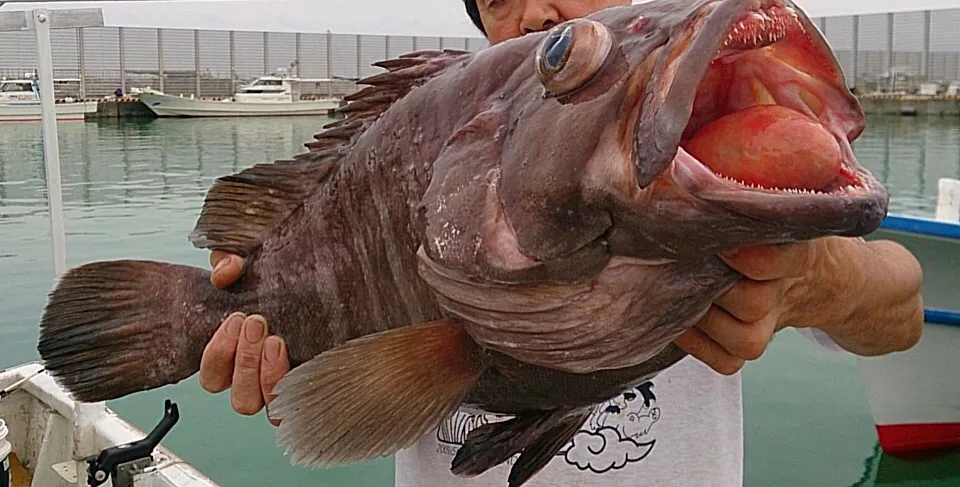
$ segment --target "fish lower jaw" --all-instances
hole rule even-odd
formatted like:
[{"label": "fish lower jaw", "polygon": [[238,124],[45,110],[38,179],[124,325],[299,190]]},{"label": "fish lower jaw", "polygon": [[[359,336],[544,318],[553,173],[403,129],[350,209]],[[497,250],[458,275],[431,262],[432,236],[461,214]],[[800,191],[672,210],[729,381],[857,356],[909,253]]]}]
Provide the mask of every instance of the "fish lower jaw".
[{"label": "fish lower jaw", "polygon": [[784,197],[795,196],[810,196],[835,197],[839,196],[856,197],[868,196],[871,191],[870,185],[864,176],[855,172],[847,172],[845,167],[844,179],[849,178],[854,179],[846,184],[838,184],[824,190],[782,187],[769,187],[754,183],[744,181],[715,172],[680,146],[670,168],[669,174],[674,183],[694,195],[713,193],[746,192]]}]

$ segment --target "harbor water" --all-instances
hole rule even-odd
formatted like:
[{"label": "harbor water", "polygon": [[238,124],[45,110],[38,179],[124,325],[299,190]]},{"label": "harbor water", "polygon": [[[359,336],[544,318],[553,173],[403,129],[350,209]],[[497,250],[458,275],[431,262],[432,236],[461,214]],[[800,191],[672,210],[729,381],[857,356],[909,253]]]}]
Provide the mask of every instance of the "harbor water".
[{"label": "harbor water", "polygon": [[[208,267],[208,252],[193,248],[186,237],[193,227],[206,192],[216,178],[259,163],[287,157],[303,150],[303,145],[327,120],[315,117],[268,119],[155,120],[140,122],[61,123],[59,127],[69,266],[100,259],[144,258]],[[864,384],[852,355],[826,353],[792,331],[781,332],[763,358],[745,368],[746,487],[960,486],[960,455],[917,465],[881,455],[866,402]],[[276,485],[330,487],[391,487],[394,469],[391,458],[327,471],[291,466],[275,442],[274,429],[261,414],[244,418],[231,410],[228,392],[213,396],[203,391],[194,377],[177,385],[112,401],[108,405],[142,429],[150,430],[161,417],[165,397],[178,402],[182,419],[165,440],[166,445],[223,486]],[[53,278],[40,127],[33,123],[0,124],[0,369],[36,359],[37,323]],[[918,118],[873,118],[855,148],[861,160],[892,192],[892,212],[932,217],[939,177],[960,178],[960,119]]]}]

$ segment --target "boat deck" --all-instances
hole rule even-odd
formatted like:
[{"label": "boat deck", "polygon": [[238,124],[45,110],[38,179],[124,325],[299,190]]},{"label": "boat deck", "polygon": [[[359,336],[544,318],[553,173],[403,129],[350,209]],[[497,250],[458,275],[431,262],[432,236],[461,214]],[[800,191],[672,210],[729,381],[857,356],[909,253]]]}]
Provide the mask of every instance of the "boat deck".
[{"label": "boat deck", "polygon": [[12,483],[11,487],[31,487],[32,481],[32,474],[24,468],[19,459],[15,453],[11,453],[9,457],[10,463],[10,472],[12,479]]}]

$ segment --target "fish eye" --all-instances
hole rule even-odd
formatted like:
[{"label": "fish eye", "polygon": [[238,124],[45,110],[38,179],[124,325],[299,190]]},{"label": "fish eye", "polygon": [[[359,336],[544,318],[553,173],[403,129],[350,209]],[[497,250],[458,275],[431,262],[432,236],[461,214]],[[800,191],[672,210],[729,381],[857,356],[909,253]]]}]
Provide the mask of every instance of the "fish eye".
[{"label": "fish eye", "polygon": [[600,23],[585,19],[576,19],[559,25],[550,30],[541,42],[536,53],[535,68],[541,83],[549,94],[560,95],[577,89],[594,76],[605,61],[612,47],[612,37],[608,29]]}]

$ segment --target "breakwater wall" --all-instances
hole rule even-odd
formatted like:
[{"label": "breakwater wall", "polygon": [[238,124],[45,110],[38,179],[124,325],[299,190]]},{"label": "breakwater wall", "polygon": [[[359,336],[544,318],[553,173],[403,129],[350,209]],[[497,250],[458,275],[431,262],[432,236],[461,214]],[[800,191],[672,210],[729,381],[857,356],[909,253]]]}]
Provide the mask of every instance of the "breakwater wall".
[{"label": "breakwater wall", "polygon": [[939,95],[933,96],[872,94],[859,96],[859,100],[864,110],[867,115],[892,116],[924,116],[947,117],[960,117],[960,95]]}]

